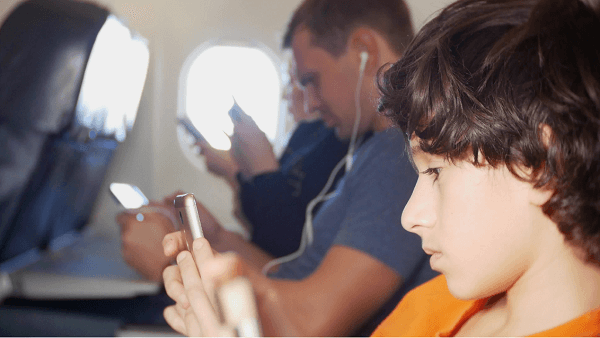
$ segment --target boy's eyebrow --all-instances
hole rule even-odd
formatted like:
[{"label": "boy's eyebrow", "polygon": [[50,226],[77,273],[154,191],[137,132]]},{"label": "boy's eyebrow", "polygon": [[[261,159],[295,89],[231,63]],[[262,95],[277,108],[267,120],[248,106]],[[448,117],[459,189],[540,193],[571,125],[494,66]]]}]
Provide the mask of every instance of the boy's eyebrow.
[{"label": "boy's eyebrow", "polygon": [[418,146],[410,146],[409,149],[410,153],[408,157],[411,164],[411,165],[417,174],[419,173],[419,171],[414,160],[414,157],[415,155],[423,152],[421,148]]}]

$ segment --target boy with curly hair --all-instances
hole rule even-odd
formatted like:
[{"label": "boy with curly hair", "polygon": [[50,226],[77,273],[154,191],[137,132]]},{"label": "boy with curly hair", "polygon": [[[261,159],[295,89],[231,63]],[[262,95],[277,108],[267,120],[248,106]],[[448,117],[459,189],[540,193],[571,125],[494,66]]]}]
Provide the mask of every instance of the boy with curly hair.
[{"label": "boy with curly hair", "polygon": [[410,142],[412,158],[420,177],[401,218],[404,228],[422,237],[424,252],[431,255],[430,265],[442,275],[410,292],[373,334],[380,336],[518,336],[531,335],[554,336],[600,335],[600,83],[599,2],[572,0],[512,1],[464,0],[450,5],[421,30],[401,60],[388,69],[380,80],[380,111],[385,111],[405,133]]}]

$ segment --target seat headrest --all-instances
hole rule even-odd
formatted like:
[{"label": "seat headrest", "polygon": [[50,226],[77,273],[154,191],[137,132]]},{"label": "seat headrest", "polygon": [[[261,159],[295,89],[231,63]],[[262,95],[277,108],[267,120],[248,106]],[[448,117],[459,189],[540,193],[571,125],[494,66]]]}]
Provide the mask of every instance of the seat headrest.
[{"label": "seat headrest", "polygon": [[25,128],[48,134],[57,134],[66,130],[78,140],[100,136],[123,141],[126,133],[133,126],[148,68],[149,52],[147,41],[137,34],[107,10],[91,3],[69,0],[29,0],[18,5],[5,21],[0,30],[0,124],[8,123],[15,128],[21,129]]},{"label": "seat headrest", "polygon": [[31,0],[19,4],[6,19],[0,30],[0,121],[38,130],[42,132],[54,133],[66,127],[70,122],[75,109],[86,65],[98,33],[109,15],[107,10],[90,3],[62,0]]}]

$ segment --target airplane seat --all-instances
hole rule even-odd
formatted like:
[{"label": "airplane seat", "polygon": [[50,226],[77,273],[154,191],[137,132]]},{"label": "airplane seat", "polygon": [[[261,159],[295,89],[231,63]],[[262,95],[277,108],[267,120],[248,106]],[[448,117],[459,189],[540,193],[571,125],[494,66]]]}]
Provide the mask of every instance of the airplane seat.
[{"label": "airplane seat", "polygon": [[149,52],[147,42],[106,9],[92,3],[69,0],[28,0],[17,5],[0,27],[0,264],[16,259],[33,250],[43,250],[62,237],[82,229],[87,222],[104,177],[114,152],[134,123],[148,67]]}]

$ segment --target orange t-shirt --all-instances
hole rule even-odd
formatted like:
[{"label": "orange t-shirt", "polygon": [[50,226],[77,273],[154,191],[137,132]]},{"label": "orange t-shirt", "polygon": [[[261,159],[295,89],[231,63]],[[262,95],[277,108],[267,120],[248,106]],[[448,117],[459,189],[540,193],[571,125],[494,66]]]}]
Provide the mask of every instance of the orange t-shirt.
[{"label": "orange t-shirt", "polygon": [[[488,299],[483,299],[472,301],[464,301],[454,298],[448,290],[445,277],[441,275],[409,292],[394,310],[379,326],[373,333],[373,336],[439,336],[443,337],[454,336],[465,322],[484,307]],[[533,336],[600,336],[600,307],[557,327],[532,335]]]}]

